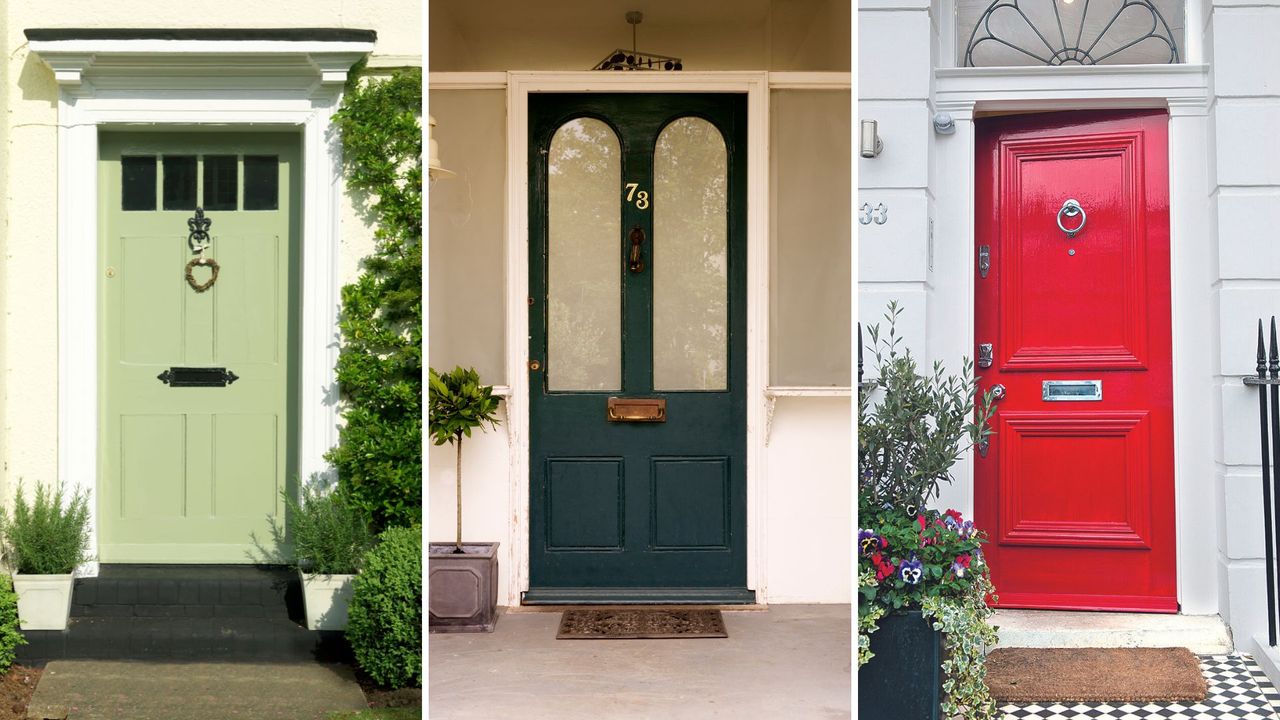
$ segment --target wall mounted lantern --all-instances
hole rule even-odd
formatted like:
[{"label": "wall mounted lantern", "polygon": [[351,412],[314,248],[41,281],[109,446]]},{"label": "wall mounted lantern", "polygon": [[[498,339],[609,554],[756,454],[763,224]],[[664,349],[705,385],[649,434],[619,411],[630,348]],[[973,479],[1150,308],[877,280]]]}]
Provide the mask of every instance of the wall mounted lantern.
[{"label": "wall mounted lantern", "polygon": [[434,118],[428,115],[428,173],[430,181],[442,178],[449,178],[455,176],[454,172],[443,168],[439,156],[438,142],[434,138],[434,128],[437,124]]},{"label": "wall mounted lantern", "polygon": [[955,121],[949,113],[943,112],[939,112],[934,115],[932,120],[935,133],[939,135],[950,135],[955,133],[956,129]]},{"label": "wall mounted lantern", "polygon": [[863,158],[873,158],[879,155],[883,148],[883,144],[877,132],[877,121],[873,120],[861,120],[860,148],[860,153]]}]

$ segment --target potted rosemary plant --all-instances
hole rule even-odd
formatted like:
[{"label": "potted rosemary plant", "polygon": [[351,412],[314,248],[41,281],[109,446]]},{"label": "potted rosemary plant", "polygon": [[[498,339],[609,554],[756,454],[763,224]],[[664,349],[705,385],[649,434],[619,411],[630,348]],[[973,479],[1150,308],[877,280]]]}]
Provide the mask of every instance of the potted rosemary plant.
[{"label": "potted rosemary plant", "polygon": [[464,543],[462,525],[462,446],[464,437],[470,437],[474,428],[496,427],[499,399],[492,394],[492,386],[482,385],[475,370],[456,367],[453,371],[442,374],[433,369],[429,369],[429,429],[435,445],[454,444],[456,451],[456,540],[452,543],[430,543],[429,548],[429,628],[431,632],[493,631],[496,624],[497,587],[498,581],[497,542]]},{"label": "potted rosemary plant", "polygon": [[33,504],[29,505],[20,484],[14,503],[12,514],[4,516],[4,536],[9,564],[14,571],[13,580],[18,599],[20,628],[24,630],[64,630],[67,626],[74,583],[73,570],[89,559],[88,496],[86,491],[78,490],[65,500],[62,488],[51,490],[38,483]]},{"label": "potted rosemary plant", "polygon": [[909,351],[900,350],[895,323],[901,311],[894,301],[887,311],[888,333],[882,338],[877,325],[869,328],[878,377],[859,389],[859,528],[857,548],[859,575],[859,715],[868,720],[940,719],[987,720],[995,716],[995,707],[985,683],[985,653],[997,639],[986,598],[994,592],[981,549],[985,535],[955,510],[940,511],[927,506],[938,497],[941,484],[951,481],[950,469],[971,446],[987,438],[992,407],[991,393],[979,398],[971,361],[965,359],[961,375],[947,375],[941,363],[935,363],[930,373],[923,374]]},{"label": "potted rosemary plant", "polygon": [[373,534],[363,513],[351,503],[346,491],[338,487],[324,494],[313,486],[303,486],[300,503],[286,492],[284,496],[288,509],[288,523],[294,551],[294,562],[300,575],[308,630],[345,630],[348,622],[348,609],[352,596],[352,582],[361,567],[365,554],[374,544]]}]

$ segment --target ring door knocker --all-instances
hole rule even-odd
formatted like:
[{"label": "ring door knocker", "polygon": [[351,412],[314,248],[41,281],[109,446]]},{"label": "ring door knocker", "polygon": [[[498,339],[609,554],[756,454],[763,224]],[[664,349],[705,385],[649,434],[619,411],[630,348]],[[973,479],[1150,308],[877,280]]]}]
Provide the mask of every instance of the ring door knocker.
[{"label": "ring door knocker", "polygon": [[[203,293],[213,286],[218,278],[220,267],[216,260],[205,257],[205,251],[210,245],[210,239],[208,231],[212,223],[211,218],[206,218],[202,207],[197,207],[194,216],[188,220],[189,233],[188,242],[190,248],[197,256],[186,265],[185,272],[185,278],[192,289],[199,293]],[[194,269],[198,266],[208,266],[211,270],[211,276],[203,283],[197,282],[194,276]]]},{"label": "ring door knocker", "polygon": [[[1084,210],[1078,201],[1074,199],[1067,199],[1063,204],[1057,214],[1057,224],[1061,231],[1065,233],[1069,239],[1073,238],[1084,229],[1087,218]],[[1065,226],[1063,221],[1064,217],[1069,218],[1073,218],[1077,215],[1081,216],[1079,223],[1074,229],[1069,229]]]}]

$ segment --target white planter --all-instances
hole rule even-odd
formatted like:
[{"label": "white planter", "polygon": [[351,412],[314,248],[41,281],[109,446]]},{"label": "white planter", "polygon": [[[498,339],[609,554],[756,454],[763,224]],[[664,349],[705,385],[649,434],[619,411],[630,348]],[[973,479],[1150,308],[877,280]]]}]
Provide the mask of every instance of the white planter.
[{"label": "white planter", "polygon": [[66,630],[71,604],[74,579],[73,574],[49,575],[27,575],[15,573],[13,577],[14,586],[18,599],[18,609],[21,630]]},{"label": "white planter", "polygon": [[355,575],[351,574],[337,574],[331,575],[309,574],[298,571],[301,577],[308,628],[312,630],[345,630],[348,623],[348,607],[352,597],[352,581]]}]

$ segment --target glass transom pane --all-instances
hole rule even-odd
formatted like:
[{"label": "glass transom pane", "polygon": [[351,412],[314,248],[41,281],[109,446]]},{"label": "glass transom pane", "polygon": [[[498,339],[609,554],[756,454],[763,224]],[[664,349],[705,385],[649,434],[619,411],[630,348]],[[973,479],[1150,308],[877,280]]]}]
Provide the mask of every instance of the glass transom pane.
[{"label": "glass transom pane", "polygon": [[621,389],[621,202],[621,148],[616,135],[606,123],[592,118],[578,118],[565,123],[553,135],[548,154],[548,314],[546,378],[549,391],[613,391]]},{"label": "glass transom pane", "polygon": [[1181,62],[1184,31],[1184,4],[1171,0],[956,0],[959,65],[981,67],[1043,65],[1142,64],[1165,64]]},{"label": "glass transom pane", "polygon": [[727,386],[727,299],[728,295],[727,212],[727,154],[723,137],[715,126],[702,118],[688,117],[671,122],[659,135],[654,158],[653,321],[653,378],[655,391],[724,390]]}]

